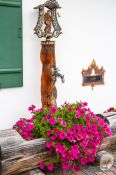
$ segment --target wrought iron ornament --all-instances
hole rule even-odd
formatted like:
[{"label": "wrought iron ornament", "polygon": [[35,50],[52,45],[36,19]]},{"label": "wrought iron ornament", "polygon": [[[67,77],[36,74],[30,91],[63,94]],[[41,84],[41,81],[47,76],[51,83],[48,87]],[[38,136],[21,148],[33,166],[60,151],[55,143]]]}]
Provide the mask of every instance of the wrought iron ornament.
[{"label": "wrought iron ornament", "polygon": [[35,28],[34,29],[36,35],[40,38],[45,37],[43,38],[47,38],[45,39],[48,40],[54,37],[57,38],[62,32],[62,30],[58,22],[58,18],[59,14],[57,13],[57,9],[61,8],[56,0],[49,0],[47,1],[43,4],[39,5],[33,9],[38,9],[39,11],[37,24]]}]

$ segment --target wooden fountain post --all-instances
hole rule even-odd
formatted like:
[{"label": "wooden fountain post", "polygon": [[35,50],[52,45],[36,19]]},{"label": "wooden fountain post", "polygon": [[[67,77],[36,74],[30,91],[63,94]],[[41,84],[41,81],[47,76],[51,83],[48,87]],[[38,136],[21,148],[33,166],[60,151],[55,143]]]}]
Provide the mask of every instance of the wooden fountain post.
[{"label": "wooden fountain post", "polygon": [[41,44],[41,49],[40,58],[42,63],[42,67],[41,84],[41,96],[42,106],[47,106],[49,107],[53,105],[56,105],[57,91],[55,85],[54,79],[53,78],[53,74],[52,70],[53,66],[56,66],[55,53],[55,42],[53,41],[42,41]]},{"label": "wooden fountain post", "polygon": [[43,4],[41,4],[34,8],[39,10],[39,14],[37,23],[34,29],[35,30],[35,34],[40,38],[45,38],[46,40],[41,42],[41,49],[40,58],[42,63],[42,67],[41,86],[41,98],[42,106],[46,106],[48,107],[56,105],[57,91],[55,85],[55,83],[57,79],[57,77],[60,77],[63,83],[64,81],[64,75],[61,75],[56,67],[55,52],[55,42],[50,40],[53,38],[57,38],[62,32],[61,33],[61,28],[58,22],[58,16],[57,9],[61,8],[56,0],[48,0]]}]

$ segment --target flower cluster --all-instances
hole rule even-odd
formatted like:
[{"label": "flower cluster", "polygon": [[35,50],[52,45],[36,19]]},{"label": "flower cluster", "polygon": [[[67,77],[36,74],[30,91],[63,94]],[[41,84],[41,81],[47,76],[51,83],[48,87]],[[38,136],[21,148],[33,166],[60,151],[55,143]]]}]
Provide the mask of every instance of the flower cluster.
[{"label": "flower cluster", "polygon": [[[29,134],[33,134],[33,137],[36,138],[42,137],[46,139],[46,143],[45,145],[51,155],[52,159],[47,162],[48,163],[41,162],[39,165],[40,169],[45,169],[47,164],[47,166],[48,170],[52,171],[54,168],[54,162],[56,163],[60,162],[62,167],[62,169],[67,170],[71,168],[75,171],[79,171],[81,167],[81,166],[85,166],[87,163],[91,163],[94,162],[97,151],[98,146],[100,146],[103,141],[104,137],[108,137],[112,134],[110,129],[108,125],[104,120],[97,116],[88,108],[87,109],[87,104],[86,102],[82,102],[70,104],[65,102],[61,107],[57,108],[56,106],[52,106],[48,109],[47,107],[39,109],[35,109],[32,105],[29,109],[33,115],[33,129],[29,131]],[[21,134],[25,131],[23,130],[24,131],[19,133]],[[14,127],[16,128],[17,123]],[[28,128],[26,124],[26,128]]]},{"label": "flower cluster", "polygon": [[34,138],[31,132],[33,131],[34,127],[33,120],[34,122],[34,117],[33,117],[30,119],[22,118],[18,121],[16,123],[13,127],[13,129],[17,130],[22,137],[27,140],[33,140]]}]

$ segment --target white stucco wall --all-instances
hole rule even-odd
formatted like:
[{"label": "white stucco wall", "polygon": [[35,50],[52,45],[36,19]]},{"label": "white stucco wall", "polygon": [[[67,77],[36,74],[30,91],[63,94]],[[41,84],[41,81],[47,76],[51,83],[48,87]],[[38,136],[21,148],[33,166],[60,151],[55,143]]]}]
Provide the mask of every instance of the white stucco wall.
[{"label": "white stucco wall", "polygon": [[[95,112],[101,112],[111,106],[116,106],[116,96],[115,98],[116,80],[115,76],[116,74],[116,7],[116,0],[73,0],[69,1],[65,0],[59,0],[59,2],[62,7],[60,11],[61,15],[60,21],[63,31],[63,35],[58,38],[56,42],[56,58],[58,67],[65,76],[66,81],[63,85],[59,79],[57,83],[58,97],[57,101],[58,105],[62,104],[65,101],[73,102],[81,100],[89,102],[89,107]],[[0,90],[0,129],[4,129],[9,128],[21,117],[28,117],[29,115],[27,108],[29,105],[34,104],[41,107],[40,87],[41,69],[41,63],[39,58],[40,48],[40,40],[33,33],[33,28],[35,27],[37,19],[37,11],[33,10],[33,7],[45,1],[33,0],[23,0],[23,56],[24,78],[24,87],[18,88],[4,89]],[[105,86],[96,86],[92,92],[91,87],[81,87],[82,79],[81,72],[83,68],[87,68],[90,64],[93,58],[94,58],[99,66],[103,66],[106,70],[105,79]]]}]

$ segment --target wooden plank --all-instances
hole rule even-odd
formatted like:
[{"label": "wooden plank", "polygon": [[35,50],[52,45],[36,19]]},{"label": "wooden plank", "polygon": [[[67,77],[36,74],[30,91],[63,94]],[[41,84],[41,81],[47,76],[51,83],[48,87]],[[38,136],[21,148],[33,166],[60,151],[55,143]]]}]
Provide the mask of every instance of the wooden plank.
[{"label": "wooden plank", "polygon": [[22,173],[16,175],[45,175],[45,173],[44,173],[40,170],[38,168],[33,170],[32,170]]},{"label": "wooden plank", "polygon": [[51,157],[49,157],[45,147],[45,140],[41,138],[42,139],[38,139],[30,141],[24,141],[22,137],[14,130],[7,130],[3,131],[0,131],[0,143],[2,150],[2,169],[1,174],[4,175],[11,175],[20,173],[37,168],[39,163],[42,161],[48,160]]},{"label": "wooden plank", "polygon": [[0,133],[0,143],[2,151],[5,149],[9,149],[8,148],[10,149],[10,146],[12,149],[15,145],[15,147],[19,145],[24,142],[24,140],[18,133],[18,132],[12,129],[8,129],[10,130],[1,130]]},{"label": "wooden plank", "polygon": [[98,149],[98,151],[106,150],[115,151],[116,151],[116,135],[115,134],[114,136],[107,138],[106,142],[101,145]]}]

